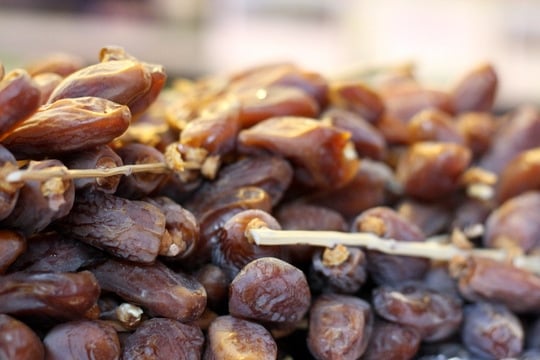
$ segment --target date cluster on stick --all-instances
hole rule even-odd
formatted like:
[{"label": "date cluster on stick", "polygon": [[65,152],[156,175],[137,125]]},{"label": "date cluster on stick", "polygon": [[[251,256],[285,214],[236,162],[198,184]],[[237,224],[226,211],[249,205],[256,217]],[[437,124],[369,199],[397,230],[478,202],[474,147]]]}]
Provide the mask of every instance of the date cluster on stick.
[{"label": "date cluster on stick", "polygon": [[501,114],[492,111],[499,83],[494,67],[482,63],[443,88],[434,88],[418,80],[410,64],[361,70],[337,79],[289,63],[265,64],[231,74],[193,80],[168,78],[163,67],[136,59],[120,47],[103,47],[92,65],[72,55],[50,55],[8,72],[0,65],[0,359],[198,359],[209,360],[268,359],[540,359],[540,110],[526,105]]}]

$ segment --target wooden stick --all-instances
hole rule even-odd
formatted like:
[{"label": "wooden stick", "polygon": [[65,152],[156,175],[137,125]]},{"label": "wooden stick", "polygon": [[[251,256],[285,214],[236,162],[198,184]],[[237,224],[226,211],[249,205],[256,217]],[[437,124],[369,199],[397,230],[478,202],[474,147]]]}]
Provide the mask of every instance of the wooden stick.
[{"label": "wooden stick", "polygon": [[[165,163],[157,162],[159,163],[153,163],[126,165],[110,168],[88,169],[69,169],[62,166],[58,166],[40,170],[17,170],[10,173],[5,177],[6,181],[11,183],[29,180],[46,180],[54,177],[58,177],[64,179],[70,179],[96,177],[106,177],[120,175],[128,176],[134,173],[146,172],[159,173],[166,173],[172,171]],[[200,169],[199,165],[187,162],[183,164],[184,169]]]},{"label": "wooden stick", "polygon": [[462,249],[447,243],[442,243],[429,238],[424,242],[411,242],[397,241],[393,239],[383,239],[371,233],[350,233],[330,231],[273,230],[265,228],[255,228],[248,231],[256,245],[296,245],[300,244],[324,247],[333,247],[338,244],[349,246],[357,246],[393,255],[410,256],[428,258],[433,260],[448,261],[457,256],[474,256],[490,258],[499,261],[511,261],[513,265],[530,271],[536,274],[540,274],[540,256],[516,256],[511,258],[507,252],[501,249]]}]

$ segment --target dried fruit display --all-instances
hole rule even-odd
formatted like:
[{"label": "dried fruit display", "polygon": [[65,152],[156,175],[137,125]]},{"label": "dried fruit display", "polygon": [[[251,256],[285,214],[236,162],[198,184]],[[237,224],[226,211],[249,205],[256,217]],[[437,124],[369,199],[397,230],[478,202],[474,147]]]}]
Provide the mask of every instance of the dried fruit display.
[{"label": "dried fruit display", "polygon": [[540,306],[539,205],[540,111],[530,104],[505,112],[493,111],[499,83],[495,67],[482,63],[443,88],[429,87],[416,78],[411,66],[382,67],[339,80],[288,63],[266,64],[222,77],[206,77],[198,80],[168,79],[164,67],[137,59],[120,47],[103,47],[95,64],[86,64],[74,55],[45,56],[23,68],[7,71],[0,63],[0,359],[80,358],[143,359],[462,359],[537,358],[540,351],[538,339]]}]

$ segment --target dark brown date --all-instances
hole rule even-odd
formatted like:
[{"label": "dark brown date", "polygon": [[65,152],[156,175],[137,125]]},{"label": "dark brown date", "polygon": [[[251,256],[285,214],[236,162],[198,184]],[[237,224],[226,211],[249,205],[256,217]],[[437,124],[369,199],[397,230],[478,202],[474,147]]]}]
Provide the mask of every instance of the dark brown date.
[{"label": "dark brown date", "polygon": [[380,319],[376,319],[366,350],[362,358],[364,360],[378,360],[382,359],[405,360],[413,359],[417,353],[420,346],[421,337],[417,331],[410,327],[390,322]]},{"label": "dark brown date", "polygon": [[515,358],[520,355],[523,349],[524,337],[524,330],[518,318],[502,305],[486,303],[478,303],[465,306],[464,311],[464,322],[461,334],[462,342],[472,354],[483,359],[504,359]]},{"label": "dark brown date", "polygon": [[29,117],[37,110],[40,105],[41,92],[39,87],[26,71],[21,69],[16,69],[6,74],[4,78],[0,81],[0,139],[3,139],[11,131],[22,123],[25,119]]},{"label": "dark brown date", "polygon": [[[345,219],[339,212],[324,206],[295,201],[283,204],[274,212],[274,216],[284,230],[318,230],[341,231],[346,231],[348,226]],[[310,264],[313,254],[316,248],[308,245],[291,245],[289,248],[289,254],[292,264]]]},{"label": "dark brown date", "polygon": [[430,288],[428,288],[420,282],[409,282],[394,286],[380,286],[373,291],[373,306],[376,312],[382,317],[389,321],[401,324],[416,329],[424,341],[436,341],[445,339],[456,333],[461,324],[462,318],[462,305],[460,301],[454,297],[444,293],[440,293]]},{"label": "dark brown date", "polygon": [[291,161],[295,166],[295,175],[297,180],[306,186],[322,188],[338,188],[351,181],[358,169],[359,162],[348,132],[336,128],[310,118],[285,116],[267,119],[248,129],[241,130],[238,137],[239,150],[246,153],[253,153],[270,152],[282,156]]},{"label": "dark brown date", "polygon": [[[94,148],[81,151],[70,154],[61,159],[69,169],[107,169],[122,166],[123,164],[122,160],[117,153],[113,151],[111,147],[107,145],[102,145]],[[98,177],[94,177],[74,179],[74,183],[77,190],[85,189],[96,190],[111,194],[115,192],[120,182],[121,176],[116,174],[116,176]]]},{"label": "dark brown date", "polygon": [[105,254],[97,249],[79,241],[68,238],[54,232],[41,232],[28,238],[27,243],[27,250],[20,256],[16,260],[9,269],[10,272],[18,271],[33,272],[75,272],[94,264],[105,260]]},{"label": "dark brown date", "polygon": [[304,273],[297,268],[279,259],[270,257],[264,257],[255,260],[246,265],[233,280],[229,289],[229,311],[231,315],[267,323],[293,323],[301,320],[308,310],[311,300],[310,290]]},{"label": "dark brown date", "polygon": [[33,330],[24,323],[10,316],[4,314],[0,314],[0,359],[7,360],[43,360],[45,355],[43,344],[40,339]]},{"label": "dark brown date", "polygon": [[448,228],[452,220],[452,213],[451,209],[443,204],[426,203],[410,199],[406,199],[399,204],[396,210],[399,214],[419,227],[426,236],[431,236],[440,233]]},{"label": "dark brown date", "polygon": [[471,301],[482,301],[498,303],[506,305],[509,309],[517,313],[540,313],[540,278],[529,271],[515,267],[511,264],[480,257],[474,258],[473,257],[464,260],[456,259],[452,262],[452,272],[458,279],[459,290],[462,296]]},{"label": "dark brown date", "polygon": [[155,197],[151,198],[145,198],[145,201],[159,208],[164,213],[166,220],[165,229],[165,233],[161,240],[161,245],[159,255],[164,256],[171,260],[179,260],[193,255],[194,252],[198,245],[200,231],[198,222],[193,214],[174,201],[166,197]]},{"label": "dark brown date", "polygon": [[189,324],[184,324],[176,320],[163,318],[153,318],[143,322],[135,332],[126,338],[122,355],[122,359],[127,360],[142,360],[165,359],[192,360],[197,360],[201,359],[203,350],[204,338],[202,331],[196,326]]},{"label": "dark brown date", "polygon": [[330,108],[322,114],[322,121],[327,122],[333,126],[351,133],[351,140],[354,144],[356,151],[360,157],[367,157],[376,160],[382,160],[386,151],[386,142],[383,136],[378,129],[362,117],[352,111],[336,108]]},{"label": "dark brown date", "polygon": [[525,252],[530,252],[540,247],[540,191],[530,191],[514,197],[508,200],[492,211],[487,218],[485,225],[485,230],[483,238],[483,243],[485,247],[506,248],[516,247]]},{"label": "dark brown date", "polygon": [[309,328],[307,342],[311,354],[318,360],[331,360],[338,359],[349,360],[359,359],[366,349],[373,327],[373,315],[369,304],[360,298],[346,295],[326,294],[317,298],[312,305],[309,318]]},{"label": "dark brown date", "polygon": [[456,123],[450,115],[440,110],[434,109],[427,109],[415,114],[410,120],[407,125],[409,141],[412,143],[424,141],[435,141],[456,143],[461,145],[465,144],[465,140],[462,134],[460,133]]},{"label": "dark brown date", "polygon": [[[73,207],[75,196],[75,187],[72,179],[53,178],[45,180],[30,180],[26,181],[24,186],[20,189],[17,201],[9,216],[0,222],[6,228],[15,229],[27,236],[40,231],[44,229],[54,221],[63,217],[69,213]],[[54,167],[63,166],[63,163],[57,160],[45,160],[41,161],[31,161],[27,167],[28,171],[44,169]]]},{"label": "dark brown date", "polygon": [[[166,178],[166,174],[160,174],[148,172],[143,172],[121,177],[117,190],[116,195],[126,198],[133,199],[139,199],[152,193],[160,184]],[[120,157],[124,165],[133,164],[165,163],[165,157],[160,151],[153,147],[148,145],[137,143],[129,143],[115,150]]]},{"label": "dark brown date", "polygon": [[426,88],[416,84],[415,85],[399,87],[392,91],[385,91],[381,93],[388,116],[395,119],[399,122],[407,124],[412,117],[421,111],[428,109],[436,109],[452,114],[452,98],[447,92]]},{"label": "dark brown date", "polygon": [[532,150],[523,151],[515,157],[504,167],[499,175],[496,187],[496,199],[499,204],[511,198],[527,191],[540,190],[540,148],[530,149]]},{"label": "dark brown date", "polygon": [[357,172],[351,181],[347,184],[340,188],[334,188],[321,191],[314,194],[310,194],[306,195],[306,201],[312,204],[325,206],[338,212],[348,219],[354,218],[361,212],[370,208],[386,204],[388,200],[387,193],[387,189],[390,183],[395,181],[392,170],[382,162],[376,162],[363,159]]},{"label": "dark brown date", "polygon": [[58,100],[68,98],[88,97],[88,96],[106,99],[121,105],[127,105],[149,90],[151,85],[151,76],[142,63],[132,60],[119,60],[102,62],[85,67],[70,74],[57,86],[49,98],[48,103],[53,103]]},{"label": "dark brown date", "polygon": [[484,169],[497,173],[504,169],[517,155],[523,151],[535,148],[540,146],[540,114],[537,108],[530,106],[522,106],[511,112],[505,120],[501,121],[492,140],[492,145],[480,159],[479,164]]},{"label": "dark brown date", "polygon": [[[353,232],[366,232],[373,233],[380,237],[394,239],[397,241],[423,241],[425,237],[421,230],[415,225],[400,215],[393,209],[386,207],[376,207],[365,211],[356,217],[353,223],[352,228]],[[395,256],[386,254],[372,250],[366,251],[368,275],[378,284],[386,284],[395,285],[403,282],[409,280],[421,279],[428,269],[429,263],[426,259],[414,257]]]},{"label": "dark brown date", "polygon": [[278,351],[276,343],[269,331],[259,324],[246,320],[227,315],[218,317],[212,321],[208,330],[206,349],[203,358],[205,360],[231,360],[240,358],[245,359],[272,360],[277,358]]},{"label": "dark brown date", "polygon": [[110,259],[92,269],[102,289],[116,294],[126,301],[138,304],[147,309],[152,315],[165,317],[184,322],[190,322],[200,317],[206,305],[206,292],[203,286],[193,278],[180,272],[174,272],[166,266],[159,262],[149,265],[142,265]]},{"label": "dark brown date", "polygon": [[276,205],[282,198],[292,179],[293,174],[293,170],[290,164],[285,160],[276,156],[263,156],[259,157],[247,157],[223,167],[214,181],[203,184],[187,202],[186,207],[192,211],[197,215],[202,215],[208,210],[214,208],[217,201],[225,195],[232,194],[237,190],[248,186],[261,188],[271,197],[272,205]]},{"label": "dark brown date", "polygon": [[419,142],[412,145],[404,155],[399,160],[396,171],[396,177],[403,184],[404,192],[408,195],[421,200],[430,201],[435,201],[453,194],[459,187],[459,181],[462,174],[469,166],[472,156],[471,151],[466,147],[462,145],[452,143],[432,142]]},{"label": "dark brown date", "polygon": [[492,143],[496,130],[496,123],[493,115],[486,112],[470,112],[468,113],[464,113],[459,115],[456,120],[456,124],[465,141],[466,145],[470,148],[475,158],[479,158],[481,156],[488,150]]},{"label": "dark brown date", "polygon": [[498,78],[494,68],[491,64],[481,64],[463,77],[455,86],[451,93],[454,113],[472,112],[474,111],[483,112],[488,112],[492,110],[498,86]]},{"label": "dark brown date", "polygon": [[96,191],[88,191],[78,195],[72,210],[69,214],[58,222],[57,228],[60,233],[79,240],[108,252],[118,257],[141,263],[151,263],[156,259],[161,245],[161,240],[165,232],[166,218],[162,211],[155,206],[143,201],[130,200]]},{"label": "dark brown date", "polygon": [[129,126],[131,119],[131,114],[127,107],[102,98],[90,97],[81,97],[73,99],[63,99],[50,104],[41,106],[38,111],[19,125],[2,140],[2,144],[11,151],[17,157],[42,157],[75,151],[83,150],[106,144],[122,134]]},{"label": "dark brown date", "polygon": [[0,276],[0,313],[12,314],[16,316],[43,317],[48,317],[61,320],[78,319],[83,318],[87,312],[97,305],[97,300],[100,293],[100,288],[94,275],[88,271],[83,271],[76,273],[32,273],[18,272]]},{"label": "dark brown date", "polygon": [[193,275],[200,284],[205,288],[207,295],[207,305],[213,309],[219,310],[226,301],[228,294],[228,289],[230,281],[222,268],[212,264],[205,264],[194,273]]},{"label": "dark brown date", "polygon": [[233,216],[224,223],[219,233],[218,241],[213,248],[212,255],[212,262],[222,268],[231,280],[233,279],[244,266],[253,260],[263,257],[275,257],[283,260],[287,260],[287,248],[278,246],[260,246],[255,244],[251,238],[247,235],[250,228],[266,227],[275,230],[282,229],[276,219],[268,213],[257,209],[249,209],[238,213]]},{"label": "dark brown date", "polygon": [[[25,183],[10,183],[2,180],[0,183],[0,220],[6,218],[12,211],[16,204],[19,194],[19,190]],[[18,170],[18,166],[15,158],[12,153],[0,144],[0,178],[3,178],[12,172]]]},{"label": "dark brown date", "polygon": [[25,238],[20,234],[16,232],[7,230],[0,230],[0,274],[5,273],[12,263],[13,263],[26,251],[27,247],[27,243]]},{"label": "dark brown date", "polygon": [[43,340],[45,348],[47,360],[59,360],[69,358],[73,359],[88,360],[98,359],[109,360],[119,359],[121,353],[120,342],[117,334],[114,328],[110,325],[104,322],[97,320],[80,320],[64,323],[56,326],[47,333]]},{"label": "dark brown date", "polygon": [[323,251],[319,250],[314,254],[308,276],[312,290],[326,292],[332,292],[346,294],[355,294],[367,280],[366,259],[363,250],[356,248],[348,248],[341,245],[336,245],[333,249],[329,248]]}]

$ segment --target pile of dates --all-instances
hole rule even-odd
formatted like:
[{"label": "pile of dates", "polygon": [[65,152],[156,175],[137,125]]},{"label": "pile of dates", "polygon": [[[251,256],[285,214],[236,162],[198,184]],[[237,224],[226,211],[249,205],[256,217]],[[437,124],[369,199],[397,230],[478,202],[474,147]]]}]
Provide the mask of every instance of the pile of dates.
[{"label": "pile of dates", "polygon": [[[491,64],[477,66],[443,89],[430,87],[416,78],[412,67],[398,66],[360,72],[339,80],[287,63],[263,65],[232,74],[191,80],[168,78],[162,66],[141,61],[118,47],[102,48],[96,63],[88,65],[73,55],[50,55],[9,73],[0,65],[0,359],[320,359],[540,359],[540,277],[535,258],[540,251],[540,112],[535,106],[523,106],[501,114],[492,111],[499,82]],[[363,247],[329,243],[327,247],[309,245],[311,235],[321,231],[372,234],[384,241],[420,243],[415,253],[398,255]],[[255,244],[251,229],[302,230],[302,238],[292,245]],[[463,255],[446,260],[435,259],[428,250],[434,241],[460,248]],[[490,249],[500,257],[480,256],[482,249]],[[525,267],[517,258],[530,260]]]}]

